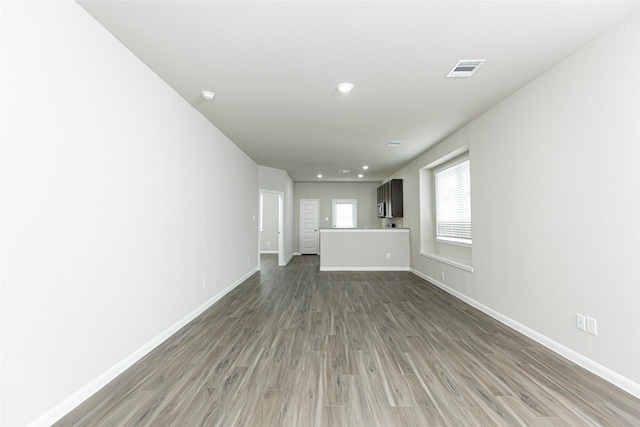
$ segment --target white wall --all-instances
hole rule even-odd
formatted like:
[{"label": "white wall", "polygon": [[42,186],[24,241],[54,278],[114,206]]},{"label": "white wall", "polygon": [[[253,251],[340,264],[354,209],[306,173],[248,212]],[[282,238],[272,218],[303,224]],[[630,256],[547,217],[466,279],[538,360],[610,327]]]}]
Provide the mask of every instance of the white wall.
[{"label": "white wall", "polygon": [[89,384],[221,294],[258,267],[258,170],[257,165],[73,2],[2,2],[2,315],[2,426],[18,426],[31,422]]},{"label": "white wall", "polygon": [[332,199],[357,199],[357,228],[381,228],[382,221],[377,218],[377,187],[381,184],[375,183],[345,182],[341,183],[337,182],[296,182],[294,186],[294,250],[299,253],[299,231],[300,199],[319,199],[319,210],[320,216],[318,225],[322,228],[332,228]]},{"label": "white wall", "polygon": [[[530,330],[604,376],[640,396],[640,335],[637,330],[637,315],[640,298],[640,270],[636,267],[640,254],[640,81],[640,17],[636,15],[577,52],[476,120],[393,175],[404,180],[404,226],[412,229],[412,264],[418,273],[437,280],[444,271],[447,279],[441,284]],[[474,272],[470,273],[419,255],[419,168],[466,144],[470,147],[472,190],[473,239],[472,258]],[[598,319],[598,336],[593,336],[575,328],[576,312]]]},{"label": "white wall", "polygon": [[283,231],[283,255],[285,264],[292,258],[294,249],[293,245],[294,225],[294,186],[293,181],[286,171],[278,169],[263,166],[259,166],[258,170],[259,182],[259,188],[263,190],[279,192],[284,194]]},{"label": "white wall", "polygon": [[279,193],[261,192],[262,202],[262,217],[261,221],[262,227],[260,233],[260,251],[265,253],[278,252],[278,242],[279,238],[278,234],[279,228]]}]

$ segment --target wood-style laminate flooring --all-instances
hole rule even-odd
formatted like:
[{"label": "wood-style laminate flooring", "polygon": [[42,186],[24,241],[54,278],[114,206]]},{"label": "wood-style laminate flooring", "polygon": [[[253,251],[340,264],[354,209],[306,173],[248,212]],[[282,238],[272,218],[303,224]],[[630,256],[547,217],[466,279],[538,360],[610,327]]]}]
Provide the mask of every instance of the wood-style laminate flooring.
[{"label": "wood-style laminate flooring", "polygon": [[275,256],[262,256],[262,269],[56,424],[60,426],[392,426],[640,426],[640,401],[628,394],[408,272],[318,272],[318,256],[296,256],[287,267],[277,267]]}]

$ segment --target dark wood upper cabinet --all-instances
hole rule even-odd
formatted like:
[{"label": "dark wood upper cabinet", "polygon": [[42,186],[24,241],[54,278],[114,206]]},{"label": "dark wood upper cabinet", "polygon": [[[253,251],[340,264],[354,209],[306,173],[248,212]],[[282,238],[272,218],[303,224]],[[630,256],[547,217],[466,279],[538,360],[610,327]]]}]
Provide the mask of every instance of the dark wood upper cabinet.
[{"label": "dark wood upper cabinet", "polygon": [[393,179],[383,184],[377,189],[378,217],[383,218],[403,217],[403,179]]}]

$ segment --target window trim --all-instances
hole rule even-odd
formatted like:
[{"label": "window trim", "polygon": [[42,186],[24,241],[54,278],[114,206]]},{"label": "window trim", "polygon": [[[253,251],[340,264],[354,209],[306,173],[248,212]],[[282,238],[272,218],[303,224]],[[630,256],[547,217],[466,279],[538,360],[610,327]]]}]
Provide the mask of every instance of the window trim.
[{"label": "window trim", "polygon": [[[332,227],[339,229],[357,229],[357,199],[332,199]],[[336,224],[336,220],[337,216],[336,207],[339,204],[352,204],[353,208],[352,214],[353,226],[348,227],[338,226]]]},{"label": "window trim", "polygon": [[456,268],[470,272],[474,271],[473,267],[470,261],[463,259],[453,257],[449,256],[444,256],[440,254],[430,253],[420,251],[420,255],[424,257],[438,261]]},{"label": "window trim", "polygon": [[[435,188],[433,170],[447,163],[465,155],[472,159],[471,152],[469,145],[463,143],[452,147],[448,146],[451,150],[432,150],[426,157],[425,163],[419,170],[419,244],[421,257],[439,264],[441,268],[446,265],[458,268],[467,272],[473,273],[473,247],[467,245],[453,244],[449,242],[436,240],[435,231]],[[473,171],[471,171],[471,183],[473,188]]]}]

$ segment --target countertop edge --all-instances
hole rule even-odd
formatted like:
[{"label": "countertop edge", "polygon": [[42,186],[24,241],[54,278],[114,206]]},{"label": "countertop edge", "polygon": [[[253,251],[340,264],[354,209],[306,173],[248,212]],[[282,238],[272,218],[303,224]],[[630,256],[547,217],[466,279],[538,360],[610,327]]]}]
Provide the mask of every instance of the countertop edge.
[{"label": "countertop edge", "polygon": [[319,228],[320,232],[408,232],[411,230],[408,228],[392,228],[372,229],[374,228],[368,229],[359,229],[337,228]]}]

